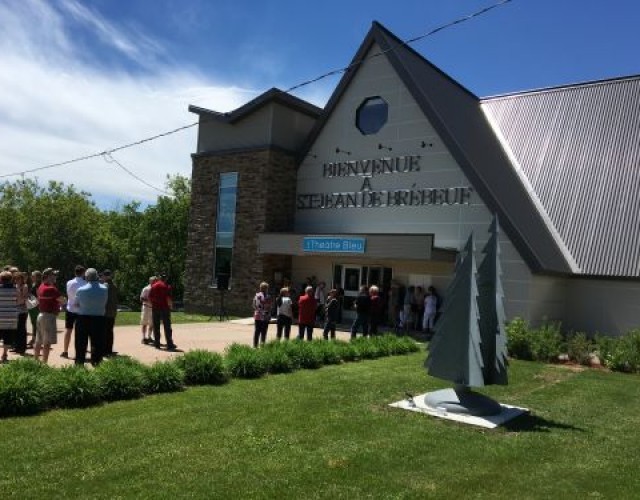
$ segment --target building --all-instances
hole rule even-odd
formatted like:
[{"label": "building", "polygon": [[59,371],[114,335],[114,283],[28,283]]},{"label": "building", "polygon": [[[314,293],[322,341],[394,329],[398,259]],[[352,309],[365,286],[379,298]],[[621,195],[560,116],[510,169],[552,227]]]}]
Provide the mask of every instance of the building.
[{"label": "building", "polygon": [[233,112],[224,114],[192,106],[188,109],[200,116],[197,151],[193,156],[193,187],[184,306],[193,311],[213,312],[220,297],[216,287],[230,284],[226,297],[227,310],[236,314],[250,313],[251,299],[260,280],[278,286],[288,277],[297,285],[309,276],[345,289],[345,315],[349,314],[348,304],[359,284],[377,284],[387,290],[396,284],[434,286],[443,291],[451,280],[455,256],[472,230],[481,252],[493,213],[500,221],[505,308],[509,319],[519,315],[535,324],[545,319],[561,321],[566,329],[617,334],[640,325],[640,92],[640,76],[593,82],[479,99],[402,42],[378,23],[374,23],[324,110],[274,88]]}]

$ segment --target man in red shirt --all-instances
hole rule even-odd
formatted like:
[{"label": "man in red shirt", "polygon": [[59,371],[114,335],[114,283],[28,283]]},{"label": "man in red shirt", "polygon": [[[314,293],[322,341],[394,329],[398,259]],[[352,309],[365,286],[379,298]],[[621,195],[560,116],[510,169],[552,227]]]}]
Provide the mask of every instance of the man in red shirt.
[{"label": "man in red shirt", "polygon": [[39,361],[41,349],[42,349],[42,359],[45,365],[48,361],[51,345],[57,343],[57,339],[56,318],[60,311],[60,306],[65,303],[65,299],[61,294],[55,285],[58,271],[51,268],[47,268],[42,272],[43,280],[37,291],[40,312],[37,319],[37,329],[36,338],[34,346],[34,358]]},{"label": "man in red shirt", "polygon": [[299,316],[298,320],[299,326],[299,332],[298,339],[303,340],[306,331],[307,340],[310,341],[312,340],[317,305],[317,301],[314,297],[314,292],[313,287],[307,286],[305,290],[305,294],[301,296],[298,303],[299,309]]},{"label": "man in red shirt", "polygon": [[166,275],[162,274],[156,282],[151,287],[149,294],[149,298],[152,308],[152,314],[154,341],[154,347],[160,349],[160,322],[162,322],[166,341],[166,348],[171,351],[176,350],[177,346],[173,343],[171,321],[171,311],[172,305],[171,288],[166,282]]}]

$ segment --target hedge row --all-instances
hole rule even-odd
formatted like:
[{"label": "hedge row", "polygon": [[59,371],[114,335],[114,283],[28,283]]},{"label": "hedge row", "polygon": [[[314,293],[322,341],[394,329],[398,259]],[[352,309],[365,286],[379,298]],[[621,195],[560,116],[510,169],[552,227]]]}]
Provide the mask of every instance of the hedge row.
[{"label": "hedge row", "polygon": [[158,362],[149,366],[127,357],[119,357],[107,360],[93,370],[72,366],[61,368],[53,368],[29,358],[22,358],[0,367],[0,417],[36,414],[47,409],[62,408],[81,408],[99,404],[103,402],[139,398],[148,394],[178,391],[190,385],[218,385],[226,383],[232,378],[257,378],[269,373],[286,373],[301,369],[315,369],[324,365],[410,353],[420,349],[411,338],[385,335],[368,339],[357,339],[352,342],[335,341],[291,342],[272,342],[257,350],[244,345],[234,344],[228,347],[224,355],[203,350],[191,351],[170,361]]},{"label": "hedge row", "polygon": [[614,337],[598,334],[590,336],[583,332],[570,332],[564,335],[561,330],[561,324],[557,322],[547,323],[538,328],[531,328],[522,318],[516,318],[507,325],[508,347],[509,355],[518,359],[552,362],[558,361],[562,355],[566,355],[569,360],[580,364],[589,366],[597,359],[604,366],[613,371],[633,373],[640,373],[640,329],[633,329],[620,337]]}]

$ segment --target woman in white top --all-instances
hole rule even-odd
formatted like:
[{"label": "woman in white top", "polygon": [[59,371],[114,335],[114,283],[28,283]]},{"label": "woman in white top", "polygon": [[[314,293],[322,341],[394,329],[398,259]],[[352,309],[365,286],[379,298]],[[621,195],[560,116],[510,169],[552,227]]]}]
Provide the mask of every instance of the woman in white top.
[{"label": "woman in white top", "polygon": [[427,294],[425,297],[424,302],[423,328],[427,333],[431,333],[433,328],[438,305],[437,304],[437,296],[433,287],[429,287]]},{"label": "woman in white top", "polygon": [[281,340],[283,333],[285,340],[289,340],[292,322],[293,320],[292,301],[289,290],[287,287],[281,289],[280,294],[276,301],[277,309],[277,341]]}]

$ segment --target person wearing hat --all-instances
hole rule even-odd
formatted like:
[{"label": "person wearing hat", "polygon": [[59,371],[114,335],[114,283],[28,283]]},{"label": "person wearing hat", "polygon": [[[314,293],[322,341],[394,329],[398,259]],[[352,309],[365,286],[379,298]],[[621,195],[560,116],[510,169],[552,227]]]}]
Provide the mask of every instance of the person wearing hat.
[{"label": "person wearing hat", "polygon": [[71,337],[77,317],[77,308],[75,298],[76,293],[78,289],[86,284],[84,277],[85,273],[85,267],[81,265],[76,265],[75,270],[75,277],[67,282],[66,286],[67,296],[67,307],[65,317],[65,334],[63,342],[63,351],[60,356],[64,358],[69,358],[68,351]]},{"label": "person wearing hat", "polygon": [[111,270],[107,269],[102,272],[102,279],[104,284],[108,290],[108,298],[106,303],[104,316],[105,332],[104,357],[111,357],[117,354],[113,349],[114,341],[114,327],[117,314],[118,294],[118,290],[112,279],[112,274]]},{"label": "person wearing hat", "polygon": [[93,268],[88,268],[85,273],[86,284],[77,289],[75,296],[75,306],[77,313],[75,344],[75,365],[83,366],[86,360],[86,354],[89,338],[91,341],[91,362],[94,366],[100,363],[103,359],[105,340],[105,311],[108,298],[108,287],[100,282],[97,270]]},{"label": "person wearing hat", "polygon": [[57,343],[56,319],[61,307],[66,301],[55,285],[58,272],[52,268],[46,268],[43,272],[43,281],[38,290],[38,298],[40,311],[37,321],[37,328],[36,339],[34,347],[34,359],[39,360],[42,349],[42,359],[45,365],[48,361],[51,345]]}]

